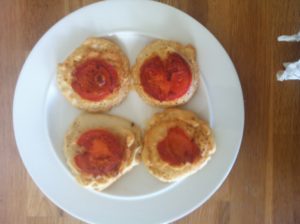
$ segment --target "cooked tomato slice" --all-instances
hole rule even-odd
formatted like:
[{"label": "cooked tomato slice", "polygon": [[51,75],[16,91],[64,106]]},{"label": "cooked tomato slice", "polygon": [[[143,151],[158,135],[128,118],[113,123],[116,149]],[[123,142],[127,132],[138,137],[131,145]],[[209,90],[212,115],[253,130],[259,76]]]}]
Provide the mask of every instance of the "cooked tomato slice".
[{"label": "cooked tomato slice", "polygon": [[92,101],[98,101],[103,99],[110,94],[119,87],[119,81],[118,77],[117,72],[113,66],[103,60],[92,58],[94,59],[89,59],[78,65],[75,69],[72,75],[73,75],[72,87],[76,93],[80,95],[84,99]]},{"label": "cooked tomato slice", "polygon": [[141,84],[145,92],[154,98],[161,101],[166,101],[173,100],[179,98],[185,94],[188,90],[191,84],[192,78],[192,74],[190,68],[188,64],[179,54],[175,53],[170,53],[164,61],[158,56],[154,56],[145,61],[143,65],[141,66],[140,75]]},{"label": "cooked tomato slice", "polygon": [[84,152],[75,156],[75,162],[78,167],[84,172],[90,174],[94,176],[105,175],[118,171],[121,164],[124,152],[124,149],[119,138],[115,135],[107,130],[99,129],[90,130],[82,134],[79,138],[77,142],[78,145],[84,148]]},{"label": "cooked tomato slice", "polygon": [[174,166],[178,166],[182,165],[186,163],[192,163],[198,159],[200,158],[200,150],[193,140],[189,138],[189,137],[184,131],[184,130],[178,127],[174,127],[169,129],[167,135],[162,141],[158,143],[157,148],[157,149],[162,160]]}]

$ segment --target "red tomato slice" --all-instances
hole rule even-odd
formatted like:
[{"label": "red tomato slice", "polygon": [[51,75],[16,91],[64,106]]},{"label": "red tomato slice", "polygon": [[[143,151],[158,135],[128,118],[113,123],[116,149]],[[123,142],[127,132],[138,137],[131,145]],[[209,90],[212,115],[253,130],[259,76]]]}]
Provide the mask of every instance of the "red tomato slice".
[{"label": "red tomato slice", "polygon": [[106,130],[98,129],[90,130],[82,134],[78,139],[77,144],[85,149],[83,153],[75,156],[75,162],[78,167],[84,172],[90,174],[94,176],[102,175],[106,175],[118,170],[121,164],[124,152],[124,148],[122,146],[119,138],[113,134]]},{"label": "red tomato slice", "polygon": [[109,64],[103,60],[97,59],[89,59],[84,62],[76,67],[72,75],[73,75],[72,87],[76,93],[80,95],[82,98],[93,101],[99,101],[103,99],[110,94],[119,87],[119,81],[117,73],[114,67]]},{"label": "red tomato slice", "polygon": [[157,148],[157,149],[162,160],[163,160],[171,165],[176,166],[182,165],[186,163],[192,163],[196,160],[200,158],[200,150],[196,144],[190,139],[184,131],[184,130],[178,127],[174,127],[169,129],[167,135],[162,141],[158,143]]},{"label": "red tomato slice", "polygon": [[185,94],[188,90],[191,84],[192,78],[192,74],[190,68],[188,64],[179,54],[175,53],[171,53],[164,61],[158,56],[153,57],[144,62],[144,63],[141,67],[140,74],[141,84],[145,92],[154,98],[161,101],[166,101],[173,100],[179,98]]}]

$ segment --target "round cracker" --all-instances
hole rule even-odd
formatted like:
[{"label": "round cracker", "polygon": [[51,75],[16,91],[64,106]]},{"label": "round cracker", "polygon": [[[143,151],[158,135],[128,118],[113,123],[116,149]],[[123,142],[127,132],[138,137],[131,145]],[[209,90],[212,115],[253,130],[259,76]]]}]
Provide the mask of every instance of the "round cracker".
[{"label": "round cracker", "polygon": [[[129,75],[130,71],[128,58],[126,56],[118,45],[110,40],[102,38],[92,37],[85,40],[81,46],[80,46],[72,53],[68,57],[64,62],[58,65],[57,78],[57,82],[58,86],[62,93],[71,104],[77,108],[92,112],[101,111],[107,111],[122,102],[128,94],[129,90],[130,82]],[[73,73],[77,65],[88,59],[92,59],[94,58],[104,60],[114,67],[117,73],[120,84],[120,88],[117,89],[112,93],[103,99],[99,101],[92,101],[82,98],[79,94],[75,92],[71,85],[73,78]]]},{"label": "round cracker", "polygon": [[[163,182],[171,182],[179,180],[193,174],[202,168],[207,162],[215,151],[216,147],[211,130],[206,122],[198,118],[196,114],[190,111],[175,109],[168,109],[163,112],[155,114],[150,120],[148,124],[148,128],[145,133],[144,140],[144,146],[142,152],[142,159],[146,166],[147,166],[150,173]],[[192,163],[188,163],[178,166],[173,166],[161,159],[157,149],[157,144],[164,139],[167,134],[168,129],[175,126],[182,128],[191,138],[193,138],[198,147],[201,151],[201,155],[200,159],[195,161]]]},{"label": "round cracker", "polygon": [[[183,45],[177,42],[168,40],[156,40],[146,46],[139,54],[137,58],[134,66],[132,67],[133,85],[135,89],[144,101],[151,105],[155,106],[164,107],[169,107],[181,105],[187,103],[193,95],[197,89],[199,82],[199,71],[198,66],[196,60],[196,52],[195,48],[191,45]],[[140,79],[140,70],[145,61],[150,58],[154,56],[159,56],[163,60],[171,53],[176,53],[180,55],[188,64],[191,70],[192,76],[192,81],[190,86],[187,92],[182,96],[176,99],[172,100],[164,101],[160,101],[154,98],[145,92]]]},{"label": "round cracker", "polygon": [[[77,117],[65,135],[64,144],[64,152],[67,163],[72,173],[80,184],[98,191],[105,189],[140,162],[140,151],[142,146],[141,131],[134,123],[120,117],[112,115],[83,113]],[[95,177],[92,175],[82,172],[73,159],[77,154],[82,153],[82,148],[77,145],[77,141],[80,136],[87,131],[93,129],[104,129],[120,137],[123,145],[125,145],[125,155],[117,172],[110,175],[104,175]]]}]

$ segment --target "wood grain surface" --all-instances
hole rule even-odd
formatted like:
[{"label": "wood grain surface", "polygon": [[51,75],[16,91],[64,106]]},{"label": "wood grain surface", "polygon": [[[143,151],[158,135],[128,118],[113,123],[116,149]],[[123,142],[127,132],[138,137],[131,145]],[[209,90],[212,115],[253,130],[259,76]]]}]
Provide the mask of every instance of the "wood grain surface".
[{"label": "wood grain surface", "polygon": [[[190,0],[165,0],[161,1],[176,7],[186,12],[208,28],[220,41],[234,62],[242,85],[245,102],[245,130],[241,149],[236,162],[230,174],[219,190],[200,208],[177,222],[181,224],[194,223],[244,223],[274,223],[278,224],[289,223],[300,223],[300,81],[277,82],[275,78],[275,73],[282,68],[282,62],[294,61],[300,58],[300,43],[278,43],[276,39],[278,35],[297,33],[300,28],[300,0]],[[12,104],[15,85],[22,66],[29,52],[38,39],[56,22],[69,13],[83,6],[96,1],[76,0],[0,0],[0,9],[0,128],[0,224],[15,224],[77,224],[82,223],[64,212],[51,203],[40,191],[31,180],[22,163],[17,150],[14,138],[12,123]]]}]

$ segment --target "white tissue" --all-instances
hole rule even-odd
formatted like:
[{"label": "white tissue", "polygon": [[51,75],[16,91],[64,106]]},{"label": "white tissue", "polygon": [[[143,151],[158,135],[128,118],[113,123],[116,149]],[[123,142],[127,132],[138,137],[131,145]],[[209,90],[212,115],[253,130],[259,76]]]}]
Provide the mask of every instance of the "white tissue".
[{"label": "white tissue", "polygon": [[[277,72],[277,79],[278,81],[291,80],[300,80],[300,58],[298,61],[291,63],[285,63],[282,65],[286,68],[284,69],[286,70]],[[288,36],[289,35],[285,35],[279,36],[277,40],[280,41],[295,42],[299,42],[300,40],[300,30],[297,34]]]},{"label": "white tissue", "polygon": [[295,42],[299,42],[300,40],[300,30],[297,34],[291,35],[282,35],[277,38],[278,41]]},{"label": "white tissue", "polygon": [[277,79],[278,81],[291,80],[300,80],[300,58],[298,61],[291,63],[284,63],[285,71],[279,71],[277,74]]}]

